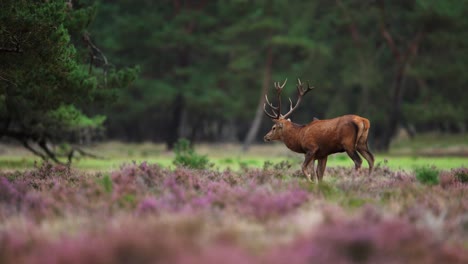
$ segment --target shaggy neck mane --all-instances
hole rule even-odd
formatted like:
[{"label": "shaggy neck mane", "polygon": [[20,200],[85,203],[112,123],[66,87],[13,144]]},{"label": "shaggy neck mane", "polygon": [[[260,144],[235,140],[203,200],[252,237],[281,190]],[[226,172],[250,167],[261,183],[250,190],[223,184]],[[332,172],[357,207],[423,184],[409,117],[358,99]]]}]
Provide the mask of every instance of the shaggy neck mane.
[{"label": "shaggy neck mane", "polygon": [[301,128],[307,126],[304,124],[299,124],[292,122],[290,123],[294,126],[293,127],[297,128]]},{"label": "shaggy neck mane", "polygon": [[295,152],[302,153],[303,153],[300,134],[301,134],[300,130],[303,130],[301,129],[307,125],[304,125],[298,124],[291,122],[289,126],[285,128],[290,131],[286,133],[285,133],[282,140],[288,148]]}]

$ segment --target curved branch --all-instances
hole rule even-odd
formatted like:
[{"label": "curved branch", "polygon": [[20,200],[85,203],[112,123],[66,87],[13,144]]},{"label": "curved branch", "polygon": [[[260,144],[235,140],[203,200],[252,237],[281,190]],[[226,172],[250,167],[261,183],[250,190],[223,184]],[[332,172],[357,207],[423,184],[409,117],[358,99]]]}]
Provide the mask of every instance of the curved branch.
[{"label": "curved branch", "polygon": [[36,150],[30,146],[27,140],[23,140],[22,142],[24,147],[34,154],[34,155],[39,156],[42,160],[46,160],[47,159],[45,155]]},{"label": "curved branch", "polygon": [[[90,60],[89,71],[91,74],[92,66],[93,62],[94,64],[95,59],[101,59],[104,63],[103,67],[104,71],[103,70],[104,79],[104,83],[107,84],[107,72],[109,64],[107,58],[103,52],[92,42],[90,37],[88,33],[84,33],[83,36],[83,40],[88,47],[90,51]],[[95,56],[96,53],[99,56]]]},{"label": "curved branch", "polygon": [[383,0],[378,1],[378,2],[381,15],[380,24],[380,30],[383,38],[384,38],[388,45],[393,55],[397,61],[401,61],[401,55],[395,42],[387,27],[386,14],[385,4]]},{"label": "curved branch", "polygon": [[43,139],[38,142],[38,145],[42,148],[49,158],[50,158],[55,162],[59,164],[64,164],[58,160],[54,152],[49,149],[47,145],[47,143],[45,139]]}]

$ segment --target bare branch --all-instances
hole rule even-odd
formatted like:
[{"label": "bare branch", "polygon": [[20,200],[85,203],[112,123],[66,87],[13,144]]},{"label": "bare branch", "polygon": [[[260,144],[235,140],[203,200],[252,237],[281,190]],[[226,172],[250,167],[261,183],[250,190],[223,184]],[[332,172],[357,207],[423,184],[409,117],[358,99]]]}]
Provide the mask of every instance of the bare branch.
[{"label": "bare branch", "polygon": [[91,153],[80,148],[75,146],[74,148],[73,146],[73,150],[77,152],[81,155],[83,156],[87,156],[95,159],[101,159],[101,160],[105,159],[104,157]]},{"label": "bare branch", "polygon": [[40,140],[38,144],[45,152],[47,155],[49,157],[55,162],[59,164],[64,164],[58,160],[54,152],[53,152],[48,148],[46,140],[42,139],[44,140]]},{"label": "bare branch", "polygon": [[41,157],[42,160],[46,160],[46,156],[40,152],[36,150],[31,146],[29,144],[27,140],[25,138],[23,141],[22,139],[23,146],[37,156]]},{"label": "bare branch", "polygon": [[0,81],[3,81],[9,83],[11,85],[15,85],[13,86],[17,87],[17,84],[10,80],[0,75]]},{"label": "bare branch", "polygon": [[1,47],[0,48],[0,52],[11,53],[21,53],[24,51],[19,47],[18,43],[17,46],[13,48]]},{"label": "bare branch", "polygon": [[[84,33],[83,36],[83,40],[88,47],[90,51],[90,59],[89,72],[91,72],[92,66],[92,65],[96,59],[102,60],[104,63],[103,67],[104,71],[104,83],[107,84],[107,72],[109,65],[107,58],[101,50],[92,42],[90,37],[88,33]],[[98,56],[94,55],[97,54]]]},{"label": "bare branch", "polygon": [[393,55],[397,61],[401,61],[401,55],[396,44],[395,43],[394,39],[390,33],[388,27],[387,29],[386,13],[385,4],[383,0],[379,0],[381,1],[378,1],[381,15],[380,24],[380,30],[383,38],[384,38],[388,45]]},{"label": "bare branch", "polygon": [[336,2],[339,7],[342,11],[345,17],[348,22],[348,27],[352,37],[353,41],[358,48],[361,47],[362,43],[362,39],[356,24],[355,20],[348,11],[348,10],[341,0],[336,0]]}]

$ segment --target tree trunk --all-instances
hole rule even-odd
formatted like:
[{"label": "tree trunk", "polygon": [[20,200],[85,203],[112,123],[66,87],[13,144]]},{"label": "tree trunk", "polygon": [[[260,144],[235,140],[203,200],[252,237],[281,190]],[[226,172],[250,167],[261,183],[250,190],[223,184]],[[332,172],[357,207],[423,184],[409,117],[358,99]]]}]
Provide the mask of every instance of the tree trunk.
[{"label": "tree trunk", "polygon": [[399,125],[401,117],[401,108],[404,84],[403,81],[404,80],[406,67],[410,64],[411,59],[417,55],[420,43],[426,33],[422,30],[418,31],[412,39],[406,43],[406,47],[402,48],[403,52],[399,49],[395,40],[387,27],[386,16],[385,1],[381,0],[378,3],[381,14],[380,27],[381,35],[386,42],[394,58],[396,66],[397,67],[394,82],[392,104],[390,108],[389,118],[386,129],[382,136],[380,148],[385,151],[388,151],[392,137],[395,135]]},{"label": "tree trunk", "polygon": [[261,123],[263,115],[263,106],[265,102],[264,96],[267,92],[269,83],[271,83],[271,72],[273,56],[272,55],[272,47],[268,47],[266,61],[265,66],[265,70],[259,102],[256,111],[254,119],[251,125],[243,145],[242,151],[247,152],[250,146],[258,133]]},{"label": "tree trunk", "polygon": [[392,104],[389,116],[388,126],[382,138],[382,142],[381,146],[382,150],[387,151],[389,147],[392,138],[396,133],[400,122],[401,116],[401,109],[403,89],[403,82],[404,74],[406,66],[406,63],[402,63],[404,64],[399,65],[396,72],[393,90]]},{"label": "tree trunk", "polygon": [[179,139],[179,128],[182,121],[182,113],[184,106],[184,100],[183,95],[179,93],[174,99],[172,109],[173,109],[172,116],[171,120],[168,127],[168,132],[166,140],[166,146],[168,150],[172,150],[176,141]]}]

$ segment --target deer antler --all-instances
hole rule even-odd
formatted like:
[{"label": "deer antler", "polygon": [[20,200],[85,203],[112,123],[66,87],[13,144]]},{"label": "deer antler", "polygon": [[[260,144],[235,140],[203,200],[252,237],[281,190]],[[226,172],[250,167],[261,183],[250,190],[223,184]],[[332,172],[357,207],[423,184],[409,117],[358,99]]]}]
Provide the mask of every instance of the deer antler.
[{"label": "deer antler", "polygon": [[286,114],[281,117],[286,118],[297,108],[301,101],[303,96],[308,92],[314,88],[310,86],[309,82],[307,82],[307,87],[305,90],[303,87],[303,82],[302,84],[299,78],[298,81],[297,87],[298,93],[298,99],[296,103],[293,108],[293,104],[290,98],[289,99],[290,105],[290,109]]},{"label": "deer antler", "polygon": [[[268,99],[268,97],[266,93],[265,96],[266,101],[264,104],[264,111],[266,115],[273,119],[279,119],[281,116],[281,93],[287,81],[287,78],[283,83],[281,86],[279,82],[274,82],[274,86],[277,93],[277,96],[278,106],[274,106]],[[266,107],[267,103],[271,110],[272,114],[267,111]]]}]

